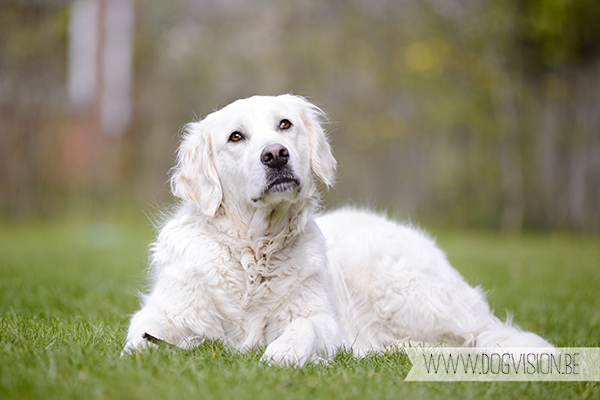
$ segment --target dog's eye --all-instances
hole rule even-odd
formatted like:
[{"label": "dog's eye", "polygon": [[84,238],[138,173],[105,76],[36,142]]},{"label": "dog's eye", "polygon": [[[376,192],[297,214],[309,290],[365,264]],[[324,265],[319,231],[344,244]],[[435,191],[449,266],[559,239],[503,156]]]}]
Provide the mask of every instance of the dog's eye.
[{"label": "dog's eye", "polygon": [[241,141],[245,139],[244,137],[240,132],[236,131],[232,133],[229,138],[229,142],[237,142]]},{"label": "dog's eye", "polygon": [[284,119],[280,121],[279,129],[282,130],[286,130],[290,128],[291,128],[292,124],[289,120],[285,119]]}]

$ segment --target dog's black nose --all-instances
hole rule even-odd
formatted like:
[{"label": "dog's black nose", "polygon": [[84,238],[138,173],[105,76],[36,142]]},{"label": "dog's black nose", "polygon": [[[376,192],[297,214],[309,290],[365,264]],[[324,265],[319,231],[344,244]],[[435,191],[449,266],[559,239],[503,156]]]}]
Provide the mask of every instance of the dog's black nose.
[{"label": "dog's black nose", "polygon": [[289,157],[289,152],[287,148],[280,144],[274,144],[268,146],[264,148],[261,154],[261,162],[268,167],[276,169],[280,169],[287,164]]}]

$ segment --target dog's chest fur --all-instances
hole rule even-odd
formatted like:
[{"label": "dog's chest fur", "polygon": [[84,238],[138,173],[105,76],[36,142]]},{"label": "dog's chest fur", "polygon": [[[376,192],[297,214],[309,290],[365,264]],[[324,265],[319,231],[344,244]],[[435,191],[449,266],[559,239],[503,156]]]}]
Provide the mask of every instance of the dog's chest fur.
[{"label": "dog's chest fur", "polygon": [[[224,336],[235,345],[242,347],[254,347],[258,344],[270,342],[280,335],[289,318],[286,309],[282,309],[281,305],[286,304],[285,297],[288,296],[294,285],[301,284],[303,271],[291,253],[295,252],[293,243],[263,243],[258,248],[248,243],[235,246],[226,245],[230,257],[229,262],[217,266],[217,273],[221,278],[217,284],[211,286],[211,291],[223,320]],[[224,307],[225,302],[218,300],[221,296],[226,297],[228,305]]]},{"label": "dog's chest fur", "polygon": [[[218,337],[239,348],[254,347],[270,342],[280,335],[290,319],[290,309],[282,306],[290,303],[285,299],[301,288],[307,277],[316,271],[306,261],[304,254],[306,236],[284,231],[279,235],[251,240],[237,232],[229,231],[200,218],[196,221],[193,215],[180,215],[181,219],[173,223],[176,229],[165,226],[156,245],[164,249],[154,253],[172,255],[171,260],[178,260],[176,268],[186,271],[179,275],[182,279],[172,284],[190,295],[182,296],[181,309],[194,313],[190,318],[201,320],[208,317],[219,322],[209,334],[209,338]],[[157,259],[156,265],[166,265]]]}]

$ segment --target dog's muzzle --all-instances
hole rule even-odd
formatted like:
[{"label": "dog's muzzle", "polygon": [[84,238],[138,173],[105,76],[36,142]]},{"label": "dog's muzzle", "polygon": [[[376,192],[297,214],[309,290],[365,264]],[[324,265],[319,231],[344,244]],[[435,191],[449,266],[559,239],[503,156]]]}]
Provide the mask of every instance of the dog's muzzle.
[{"label": "dog's muzzle", "polygon": [[284,146],[280,144],[273,144],[264,148],[260,157],[262,163],[266,168],[266,185],[263,191],[263,195],[267,193],[284,193],[295,189],[299,191],[300,182],[293,172],[288,163],[290,157],[288,149]]}]

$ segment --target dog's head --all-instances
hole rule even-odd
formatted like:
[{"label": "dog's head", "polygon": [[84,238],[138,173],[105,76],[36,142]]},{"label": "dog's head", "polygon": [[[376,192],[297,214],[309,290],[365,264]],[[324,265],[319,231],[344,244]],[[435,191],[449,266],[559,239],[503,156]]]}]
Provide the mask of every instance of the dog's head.
[{"label": "dog's head", "polygon": [[213,216],[224,201],[237,206],[266,207],[277,205],[283,201],[293,202],[314,192],[314,177],[328,186],[333,185],[336,163],[322,125],[325,116],[321,110],[300,96],[283,95],[275,97],[257,96],[237,101],[209,115],[201,121],[188,124],[177,154],[177,164],[173,171],[171,182],[173,193],[180,198],[197,203],[205,214]]}]

